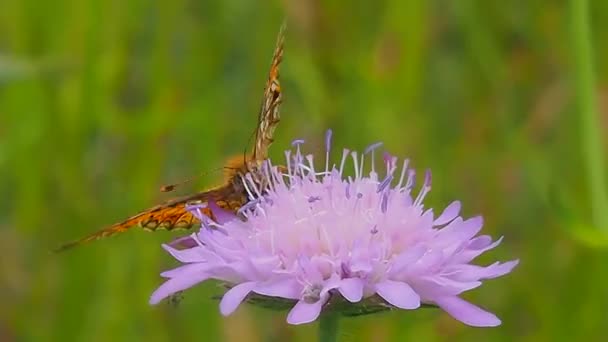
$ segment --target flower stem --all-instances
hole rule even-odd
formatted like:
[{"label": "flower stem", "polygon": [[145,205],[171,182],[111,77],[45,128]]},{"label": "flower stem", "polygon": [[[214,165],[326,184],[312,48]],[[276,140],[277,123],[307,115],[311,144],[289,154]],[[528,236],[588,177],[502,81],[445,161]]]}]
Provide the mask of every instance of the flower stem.
[{"label": "flower stem", "polygon": [[589,15],[589,0],[570,0],[570,6],[572,37],[575,65],[575,88],[577,97],[582,143],[583,160],[586,165],[588,188],[590,192],[593,225],[608,232],[608,199],[606,195],[606,184],[604,174],[604,159],[600,131],[600,126],[595,88]]},{"label": "flower stem", "polygon": [[335,313],[328,312],[321,315],[320,319],[319,328],[319,342],[330,342],[337,341],[337,337],[339,318],[339,314]]}]

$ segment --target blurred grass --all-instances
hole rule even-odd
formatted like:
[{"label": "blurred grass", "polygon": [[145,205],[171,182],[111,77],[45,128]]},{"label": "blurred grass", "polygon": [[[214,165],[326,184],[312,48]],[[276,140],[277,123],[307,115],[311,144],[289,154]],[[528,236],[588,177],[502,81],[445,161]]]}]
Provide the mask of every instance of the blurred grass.
[{"label": "blurred grass", "polygon": [[[286,12],[289,24],[282,80],[285,91],[282,122],[271,154],[278,158],[293,138],[302,137],[321,147],[324,129],[333,127],[338,145],[360,148],[380,139],[395,154],[411,157],[415,167],[434,170],[434,187],[427,204],[442,207],[455,198],[463,201],[465,215],[484,214],[486,233],[507,237],[502,247],[484,260],[520,258],[522,262],[512,275],[489,283],[465,296],[498,314],[504,323],[497,329],[471,329],[433,310],[384,314],[341,322],[342,340],[491,340],[502,341],[606,340],[608,335],[606,250],[590,247],[567,232],[571,225],[592,225],[591,195],[580,142],[586,137],[579,125],[574,58],[580,47],[570,43],[570,10],[566,3],[535,0],[526,2],[434,1],[323,2],[171,1],[0,1],[0,199],[0,303],[0,341],[255,340],[287,339],[304,340],[315,336],[314,326],[288,327],[280,315],[245,307],[229,318],[221,318],[212,296],[219,291],[212,283],[188,291],[179,307],[147,305],[148,296],[161,281],[157,273],[173,264],[158,245],[174,235],[133,232],[57,256],[47,253],[55,246],[167,198],[157,188],[221,166],[227,156],[242,153],[253,127],[277,30]],[[608,2],[590,1],[593,59],[599,62],[593,75],[601,121],[595,124],[600,133],[606,132],[606,78]],[[213,185],[222,177],[213,172],[192,189]],[[604,173],[604,164],[595,155],[596,169]]]}]

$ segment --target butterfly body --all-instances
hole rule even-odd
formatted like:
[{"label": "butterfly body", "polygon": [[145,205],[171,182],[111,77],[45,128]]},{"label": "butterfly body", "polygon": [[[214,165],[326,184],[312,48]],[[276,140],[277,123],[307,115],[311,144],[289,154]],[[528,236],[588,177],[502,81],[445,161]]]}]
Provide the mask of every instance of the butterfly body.
[{"label": "butterfly body", "polygon": [[[274,131],[280,120],[279,109],[282,95],[279,80],[279,65],[282,60],[283,50],[283,35],[285,24],[280,30],[272,60],[268,79],[258,117],[258,123],[255,135],[255,142],[252,153],[246,156],[239,156],[230,160],[224,168],[226,171],[224,184],[214,188],[189,195],[173,199],[145,210],[123,221],[105,228],[83,238],[63,245],[55,251],[61,251],[95,240],[124,232],[136,227],[140,227],[147,231],[184,229],[188,229],[200,225],[199,220],[186,208],[191,205],[213,203],[218,207],[228,211],[235,212],[249,201],[249,195],[243,183],[243,177],[248,173],[252,174],[254,179],[262,178],[256,176],[260,169],[263,162],[268,156],[268,147],[272,144]],[[214,214],[209,205],[201,209],[202,213],[214,220]],[[169,186],[164,188],[171,191],[175,186]]]}]

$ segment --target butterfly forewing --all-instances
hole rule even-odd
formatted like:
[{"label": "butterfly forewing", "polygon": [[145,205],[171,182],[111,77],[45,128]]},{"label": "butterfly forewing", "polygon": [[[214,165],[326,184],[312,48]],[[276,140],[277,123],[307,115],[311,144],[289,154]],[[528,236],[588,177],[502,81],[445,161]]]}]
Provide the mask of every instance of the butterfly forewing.
[{"label": "butterfly forewing", "polygon": [[[141,227],[147,230],[153,231],[161,229],[170,230],[180,228],[187,229],[200,224],[199,220],[186,209],[189,204],[206,204],[213,201],[220,208],[234,212],[246,203],[248,198],[244,188],[240,183],[242,174],[251,171],[244,159],[234,165],[230,165],[225,169],[230,169],[229,176],[224,185],[211,190],[172,200],[162,204],[143,211],[123,221],[103,229],[78,240],[65,244],[56,250],[62,251],[81,244],[127,231],[135,227]],[[256,163],[267,159],[268,149],[272,142],[275,129],[280,120],[279,109],[281,102],[281,89],[279,81],[279,66],[282,60],[285,23],[280,30],[275,48],[259,114],[253,150],[251,157]],[[213,214],[210,208],[203,208],[201,213],[213,219]]]},{"label": "butterfly forewing", "polygon": [[271,62],[269,77],[265,88],[258,119],[258,125],[255,136],[256,138],[253,153],[253,159],[257,161],[264,161],[268,156],[268,149],[273,141],[274,131],[280,120],[280,106],[282,99],[282,94],[279,79],[279,67],[283,57],[283,46],[284,40],[285,24],[283,24],[279,32],[273,56]]}]

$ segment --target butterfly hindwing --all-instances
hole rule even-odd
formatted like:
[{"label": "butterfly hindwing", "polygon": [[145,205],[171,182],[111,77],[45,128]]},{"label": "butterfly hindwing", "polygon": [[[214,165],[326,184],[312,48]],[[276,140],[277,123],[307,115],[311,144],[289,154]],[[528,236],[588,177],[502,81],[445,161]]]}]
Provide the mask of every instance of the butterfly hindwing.
[{"label": "butterfly hindwing", "polygon": [[[200,204],[207,205],[211,200],[220,208],[228,210],[234,210],[233,207],[237,206],[238,199],[229,196],[231,200],[225,200],[226,194],[229,193],[229,187],[225,186],[189,196],[175,199],[141,212],[121,222],[105,228],[78,240],[65,244],[55,251],[61,251],[92,241],[121,233],[136,227],[140,227],[149,231],[163,230],[186,229],[190,228],[196,225],[200,222],[186,207],[192,204]],[[213,218],[213,214],[209,207],[201,208],[202,213],[207,216]]]}]

